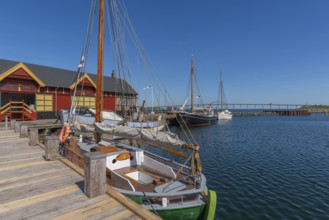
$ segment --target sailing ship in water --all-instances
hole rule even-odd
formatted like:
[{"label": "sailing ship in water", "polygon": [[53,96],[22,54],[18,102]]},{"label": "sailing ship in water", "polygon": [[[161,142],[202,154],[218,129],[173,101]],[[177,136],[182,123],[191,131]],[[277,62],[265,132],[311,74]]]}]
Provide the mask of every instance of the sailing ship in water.
[{"label": "sailing ship in water", "polygon": [[212,124],[216,122],[217,120],[217,116],[211,106],[206,107],[196,108],[194,105],[194,81],[195,77],[194,66],[194,59],[192,56],[191,71],[191,97],[190,95],[191,101],[191,111],[189,112],[184,110],[184,105],[185,107],[186,101],[176,115],[177,120],[178,124],[182,125],[183,126],[203,126]]},{"label": "sailing ship in water", "polygon": [[222,71],[220,74],[220,79],[219,96],[219,101],[220,109],[217,114],[218,114],[218,120],[228,120],[232,119],[233,115],[232,112],[229,111],[226,104],[226,98],[224,92],[224,88],[222,78]]},{"label": "sailing ship in water", "polygon": [[[102,122],[101,115],[101,101],[103,69],[103,54],[104,12],[105,4],[104,0],[93,0],[93,6],[96,7],[96,1],[99,5],[98,55],[96,105],[94,129],[96,133],[95,141],[89,141],[83,137],[84,142],[77,143],[76,136],[72,135],[70,139],[60,137],[60,141],[62,145],[61,153],[76,164],[82,166],[80,158],[83,158],[83,153],[97,151],[106,155],[106,162],[108,182],[113,188],[164,219],[213,219],[216,207],[216,192],[207,189],[206,178],[202,172],[201,159],[199,153],[200,146],[195,142],[191,143],[182,140],[175,134],[168,131],[154,131],[146,129],[142,127],[131,127],[118,124],[110,124]],[[113,19],[108,23],[113,25],[111,29],[117,36],[122,29],[121,19],[128,19],[126,8],[123,1],[112,0],[107,5],[112,8],[106,10],[113,14],[107,17]],[[152,147],[159,149],[174,156],[182,158],[183,163],[179,163],[171,158],[167,159],[163,157],[145,150]],[[68,117],[63,129],[70,128],[70,133],[75,133],[74,118]],[[91,18],[95,17],[95,10],[91,10]],[[131,24],[130,20],[123,24]],[[123,64],[122,59],[117,62]],[[119,15],[120,10],[124,16]],[[119,59],[124,56],[119,56]],[[195,139],[187,138],[189,140]]]}]

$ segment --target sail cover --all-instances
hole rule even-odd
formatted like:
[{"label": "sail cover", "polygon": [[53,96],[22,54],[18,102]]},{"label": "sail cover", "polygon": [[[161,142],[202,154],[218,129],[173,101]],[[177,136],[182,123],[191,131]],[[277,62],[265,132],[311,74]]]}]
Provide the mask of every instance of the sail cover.
[{"label": "sail cover", "polygon": [[181,147],[186,145],[185,141],[180,140],[176,134],[170,132],[162,131],[153,131],[146,129],[140,128],[136,128],[118,125],[114,126],[112,126],[102,123],[95,123],[95,129],[97,133],[108,134],[116,135],[117,136],[128,139],[139,141],[153,145],[161,147],[166,147],[170,148],[175,147],[181,148]]}]

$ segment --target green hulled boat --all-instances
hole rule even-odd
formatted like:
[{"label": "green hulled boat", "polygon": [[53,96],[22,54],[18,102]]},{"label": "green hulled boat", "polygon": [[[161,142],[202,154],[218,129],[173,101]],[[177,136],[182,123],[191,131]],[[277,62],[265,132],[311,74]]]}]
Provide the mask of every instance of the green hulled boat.
[{"label": "green hulled boat", "polygon": [[[95,9],[99,2],[99,24],[98,63],[97,82],[95,124],[93,128],[83,128],[83,125],[76,125],[74,118],[66,117],[62,116],[62,120],[68,123],[71,131],[75,131],[75,135],[82,130],[96,133],[95,142],[70,143],[63,141],[64,146],[70,145],[70,151],[64,153],[68,159],[74,160],[73,152],[80,152],[81,155],[86,152],[98,151],[106,155],[106,163],[108,178],[108,184],[121,193],[125,195],[144,207],[155,213],[164,219],[213,219],[215,214],[216,204],[216,192],[207,189],[206,178],[202,172],[200,157],[198,152],[199,146],[195,143],[187,143],[179,139],[176,134],[166,131],[157,131],[140,128],[117,125],[112,125],[101,123],[100,113],[101,101],[103,66],[103,40],[104,12],[107,11],[113,14],[107,17],[113,19],[107,22],[113,25],[111,36],[116,35],[121,39],[120,34],[118,34],[124,25],[116,23],[124,18],[128,18],[125,6],[119,6],[123,1],[110,0],[108,4],[109,9],[105,11],[105,0],[92,0],[91,18],[95,17]],[[184,164],[178,163],[171,159],[167,159],[144,150],[146,146],[150,147],[155,147],[173,155],[186,158]],[[83,54],[81,60],[82,65],[78,70],[79,74],[84,66],[84,57],[88,57],[87,54]],[[124,10],[124,14],[120,16],[120,10]],[[88,24],[94,24],[93,20]],[[77,105],[77,103],[72,103],[72,105]],[[85,48],[89,48],[88,44]]]}]

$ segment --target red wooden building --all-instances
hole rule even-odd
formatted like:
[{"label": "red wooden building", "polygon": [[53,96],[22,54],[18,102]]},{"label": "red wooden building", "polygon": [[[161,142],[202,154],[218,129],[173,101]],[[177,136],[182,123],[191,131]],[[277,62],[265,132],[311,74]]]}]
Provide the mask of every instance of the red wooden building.
[{"label": "red wooden building", "polygon": [[[22,102],[26,105],[35,109],[37,119],[57,118],[57,112],[61,109],[70,107],[72,99],[78,99],[78,106],[95,107],[95,102],[96,84],[97,80],[96,75],[86,73],[77,80],[77,73],[73,71],[50,67],[26,63],[0,59],[0,116],[4,114],[5,109],[8,109],[9,103],[15,101]],[[137,93],[125,80],[117,78],[113,71],[111,77],[104,77],[103,82],[103,109],[121,111],[130,107],[135,107],[136,103]],[[73,95],[73,91],[77,83],[78,84],[75,98]]]}]

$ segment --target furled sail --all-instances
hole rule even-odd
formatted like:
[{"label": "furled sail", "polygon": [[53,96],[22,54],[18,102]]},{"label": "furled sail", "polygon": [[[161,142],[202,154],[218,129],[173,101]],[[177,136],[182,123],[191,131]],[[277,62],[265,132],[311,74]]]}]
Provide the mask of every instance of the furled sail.
[{"label": "furled sail", "polygon": [[183,148],[187,145],[184,141],[180,140],[176,134],[170,132],[162,131],[152,131],[147,129],[130,127],[118,125],[116,126],[112,126],[102,123],[95,123],[95,131],[98,133],[115,135],[116,136],[124,138],[138,141],[150,144],[151,145],[163,147],[168,148],[174,148],[172,147]]}]

